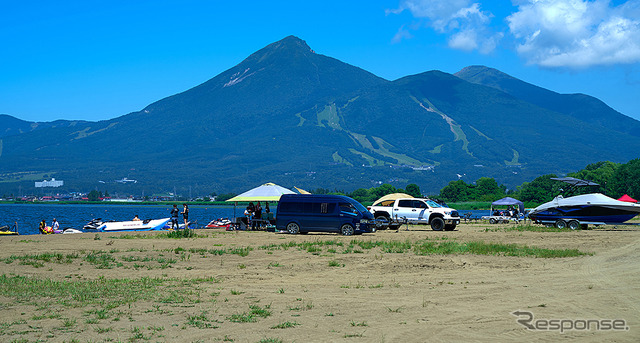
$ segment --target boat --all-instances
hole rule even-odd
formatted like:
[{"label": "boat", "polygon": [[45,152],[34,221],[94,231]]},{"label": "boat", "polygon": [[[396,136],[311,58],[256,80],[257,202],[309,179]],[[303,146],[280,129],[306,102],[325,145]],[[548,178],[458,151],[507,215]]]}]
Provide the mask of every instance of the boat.
[{"label": "boat", "polygon": [[103,222],[101,218],[95,218],[91,220],[91,221],[84,225],[83,229],[86,230],[96,230],[104,224],[106,222]]},{"label": "boat", "polygon": [[232,225],[232,221],[227,218],[221,218],[213,220],[204,227],[208,229],[219,228],[223,228],[229,230]]},{"label": "boat", "polygon": [[[82,231],[77,229],[71,228],[66,228],[60,233],[65,234],[72,234],[85,233]],[[56,233],[58,233],[57,231]]]},{"label": "boat", "polygon": [[[560,228],[570,227],[571,229],[584,228],[590,224],[595,225],[622,224],[640,214],[640,205],[635,203],[626,202],[617,200],[600,193],[590,193],[587,194],[565,197],[561,194],[557,196],[551,201],[543,204],[530,211],[528,215],[534,222],[550,225]],[[574,187],[587,186],[598,186],[598,184],[591,181],[583,180],[568,177],[566,178],[551,178],[554,180],[562,181],[570,184]]]},{"label": "boat", "polygon": [[125,231],[145,231],[162,230],[170,218],[165,218],[163,219],[130,221],[112,222],[105,222],[101,225],[97,227],[97,230],[104,232]]},{"label": "boat", "polygon": [[13,227],[7,226],[9,225],[0,226],[0,234],[1,236],[8,235],[18,235],[17,222],[16,222]]}]

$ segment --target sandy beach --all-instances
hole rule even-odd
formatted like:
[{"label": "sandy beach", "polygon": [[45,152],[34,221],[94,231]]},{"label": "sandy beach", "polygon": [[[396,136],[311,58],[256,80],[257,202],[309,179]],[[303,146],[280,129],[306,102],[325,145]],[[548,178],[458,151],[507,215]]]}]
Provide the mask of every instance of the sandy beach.
[{"label": "sandy beach", "polygon": [[[550,232],[511,230],[514,224],[498,225],[462,224],[453,232],[435,232],[423,225],[350,237],[328,234],[289,235],[264,232],[229,232],[217,230],[198,230],[195,238],[169,239],[156,232],[0,237],[0,309],[0,342],[34,342],[374,342],[475,341],[554,341],[561,340],[637,342],[640,336],[640,229],[631,226],[611,227],[580,231]],[[443,243],[462,244],[479,241],[549,249],[577,249],[587,255],[552,258],[464,253],[419,254],[418,246]],[[534,331],[516,320],[525,321],[533,315]],[[562,323],[563,329],[553,329],[553,323]],[[587,319],[590,327],[582,328]]]}]

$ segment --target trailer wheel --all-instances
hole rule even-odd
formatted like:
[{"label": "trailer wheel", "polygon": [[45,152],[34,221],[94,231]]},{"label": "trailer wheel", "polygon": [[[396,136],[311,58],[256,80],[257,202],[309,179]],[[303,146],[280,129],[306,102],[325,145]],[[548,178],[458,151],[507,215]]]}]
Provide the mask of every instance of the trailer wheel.
[{"label": "trailer wheel", "polygon": [[563,229],[567,227],[567,224],[564,220],[560,219],[555,222],[555,227],[559,229]]},{"label": "trailer wheel", "polygon": [[576,220],[572,220],[568,222],[567,225],[571,230],[576,230],[581,228],[581,227],[580,223]]},{"label": "trailer wheel", "polygon": [[389,218],[383,215],[379,215],[375,217],[375,225],[377,230],[384,230],[388,228],[389,226],[390,221]]},{"label": "trailer wheel", "polygon": [[497,221],[495,220],[497,219],[491,218],[490,217],[489,223],[492,224],[496,224]]}]

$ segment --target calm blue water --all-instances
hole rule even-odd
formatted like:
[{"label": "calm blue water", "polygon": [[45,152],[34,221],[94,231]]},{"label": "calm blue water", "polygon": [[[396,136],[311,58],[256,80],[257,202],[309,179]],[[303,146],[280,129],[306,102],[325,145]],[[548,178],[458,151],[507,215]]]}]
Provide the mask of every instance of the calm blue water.
[{"label": "calm blue water", "polygon": [[[11,226],[17,221],[20,235],[39,234],[38,227],[39,222],[44,219],[47,225],[51,225],[52,219],[56,217],[61,229],[69,227],[76,229],[80,229],[93,218],[100,218],[104,221],[110,220],[121,221],[131,220],[136,214],[142,219],[157,219],[170,217],[170,210],[172,206],[166,205],[89,205],[75,204],[71,205],[55,204],[0,204],[0,226],[5,225]],[[198,226],[204,226],[214,219],[221,218],[234,218],[234,206],[189,206],[189,221],[198,221]],[[238,208],[236,213],[240,216],[243,212],[243,208]],[[182,206],[177,207],[182,211]],[[182,222],[182,216],[179,221]]]}]

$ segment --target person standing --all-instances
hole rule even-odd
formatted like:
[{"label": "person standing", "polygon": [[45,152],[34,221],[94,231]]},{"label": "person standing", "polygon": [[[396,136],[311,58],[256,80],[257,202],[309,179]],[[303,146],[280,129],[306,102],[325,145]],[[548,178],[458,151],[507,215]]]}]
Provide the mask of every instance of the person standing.
[{"label": "person standing", "polygon": [[260,202],[257,202],[257,205],[255,206],[254,213],[254,217],[252,221],[252,230],[255,230],[257,226],[259,229],[259,223],[261,220],[262,208]]},{"label": "person standing", "polygon": [[188,221],[189,209],[187,204],[185,202],[183,205],[183,210],[181,213],[183,216],[184,224],[184,228],[187,229],[188,227]]},{"label": "person standing", "polygon": [[171,229],[174,229],[174,226],[177,231],[179,228],[178,219],[179,211],[176,204],[174,204],[172,209],[171,210]]}]

